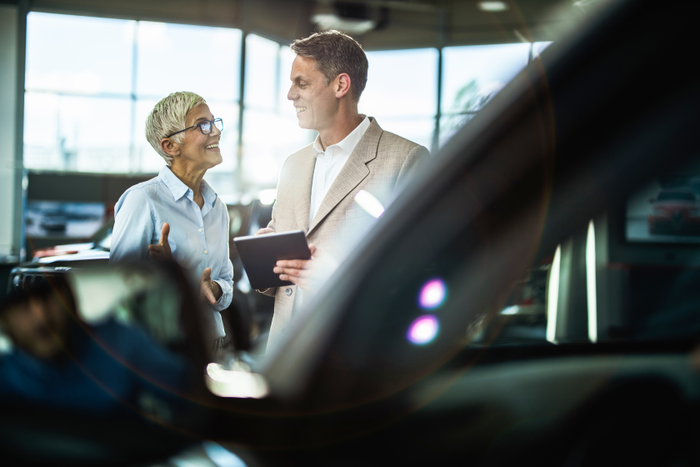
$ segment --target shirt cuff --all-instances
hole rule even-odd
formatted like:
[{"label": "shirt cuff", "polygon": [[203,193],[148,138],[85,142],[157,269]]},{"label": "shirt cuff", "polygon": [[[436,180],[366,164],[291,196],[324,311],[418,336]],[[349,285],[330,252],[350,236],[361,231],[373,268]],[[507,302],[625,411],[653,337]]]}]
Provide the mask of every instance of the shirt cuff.
[{"label": "shirt cuff", "polygon": [[222,295],[214,305],[212,305],[212,308],[217,311],[221,311],[229,307],[231,303],[232,299],[232,288],[233,284],[232,281],[218,280],[213,280],[218,284],[222,291]]}]

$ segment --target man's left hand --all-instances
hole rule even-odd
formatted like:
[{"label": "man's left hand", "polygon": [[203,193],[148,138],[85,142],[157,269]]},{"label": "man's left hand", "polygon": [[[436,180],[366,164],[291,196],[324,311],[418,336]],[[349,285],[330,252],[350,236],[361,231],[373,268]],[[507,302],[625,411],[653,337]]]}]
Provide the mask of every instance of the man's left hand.
[{"label": "man's left hand", "polygon": [[315,261],[316,248],[313,244],[309,244],[309,249],[311,253],[311,258],[307,260],[296,259],[294,260],[281,260],[276,262],[273,272],[279,274],[279,278],[284,281],[289,281],[306,291],[316,291],[319,287],[321,280],[317,271]]},{"label": "man's left hand", "polygon": [[212,305],[216,304],[216,303],[223,293],[218,283],[211,279],[211,268],[206,268],[203,272],[200,281],[200,295],[202,299]]}]

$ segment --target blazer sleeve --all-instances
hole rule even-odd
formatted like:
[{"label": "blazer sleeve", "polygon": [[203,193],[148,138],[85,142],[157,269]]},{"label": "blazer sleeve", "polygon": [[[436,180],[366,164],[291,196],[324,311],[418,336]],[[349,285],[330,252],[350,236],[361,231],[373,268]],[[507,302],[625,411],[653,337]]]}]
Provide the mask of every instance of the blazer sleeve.
[{"label": "blazer sleeve", "polygon": [[403,190],[415,177],[421,171],[423,166],[427,163],[430,158],[430,153],[424,146],[417,145],[411,149],[405,159],[400,169],[394,189],[394,193],[396,194]]}]

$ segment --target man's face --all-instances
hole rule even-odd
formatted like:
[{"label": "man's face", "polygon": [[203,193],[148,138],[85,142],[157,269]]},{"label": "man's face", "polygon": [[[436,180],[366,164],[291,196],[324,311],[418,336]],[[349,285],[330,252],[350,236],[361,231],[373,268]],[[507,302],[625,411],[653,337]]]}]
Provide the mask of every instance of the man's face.
[{"label": "man's face", "polygon": [[324,82],[324,76],[316,67],[316,60],[297,55],[293,63],[290,78],[292,82],[287,98],[292,101],[297,113],[298,122],[301,128],[316,130],[320,133],[334,125],[339,106],[339,101],[335,95],[335,80],[326,86]]},{"label": "man's face", "polygon": [[[210,134],[204,135],[198,127],[193,128],[185,132],[180,149],[180,157],[175,160],[185,164],[189,167],[201,168],[207,170],[221,163],[222,157],[219,147],[219,141],[222,133],[212,124],[212,130]],[[213,121],[214,117],[206,104],[201,104],[188,111],[186,118],[186,128],[206,120]]]}]

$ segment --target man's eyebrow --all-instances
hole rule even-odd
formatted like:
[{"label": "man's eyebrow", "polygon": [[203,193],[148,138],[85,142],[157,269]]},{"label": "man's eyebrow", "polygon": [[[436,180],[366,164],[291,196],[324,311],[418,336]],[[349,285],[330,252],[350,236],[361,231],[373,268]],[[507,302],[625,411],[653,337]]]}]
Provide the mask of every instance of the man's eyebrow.
[{"label": "man's eyebrow", "polygon": [[212,121],[216,118],[212,115],[211,114],[211,118],[201,117],[197,118],[194,123],[196,124],[197,122],[204,121]]}]

